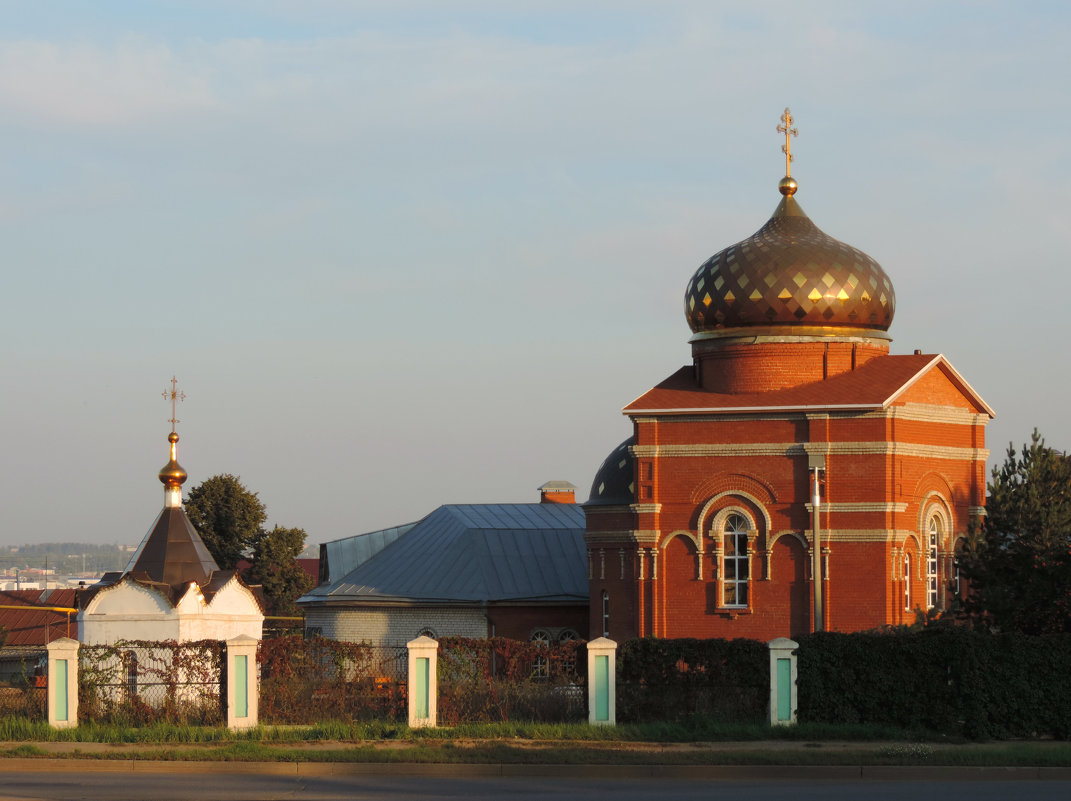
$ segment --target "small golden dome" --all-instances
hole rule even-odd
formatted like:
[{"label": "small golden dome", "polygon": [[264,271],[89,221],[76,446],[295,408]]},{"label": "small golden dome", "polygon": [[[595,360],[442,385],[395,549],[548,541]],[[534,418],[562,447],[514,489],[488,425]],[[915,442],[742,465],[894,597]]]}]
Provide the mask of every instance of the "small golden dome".
[{"label": "small golden dome", "polygon": [[179,437],[177,433],[173,431],[169,434],[168,439],[171,445],[171,456],[167,465],[161,469],[158,475],[159,480],[167,487],[180,487],[186,481],[188,474],[177,461],[177,444]]},{"label": "small golden dome", "polygon": [[779,183],[778,187],[781,194],[785,196],[791,196],[795,194],[798,188],[797,182],[789,176],[785,176]]}]

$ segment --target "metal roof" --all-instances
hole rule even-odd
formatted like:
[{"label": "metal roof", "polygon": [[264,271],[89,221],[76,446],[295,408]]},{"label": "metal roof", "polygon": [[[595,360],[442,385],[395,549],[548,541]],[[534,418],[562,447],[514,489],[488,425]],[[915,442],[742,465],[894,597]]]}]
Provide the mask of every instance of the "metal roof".
[{"label": "metal roof", "polygon": [[[4,647],[36,645],[43,646],[59,637],[76,637],[76,624],[71,615],[57,610],[64,608],[74,608],[75,591],[72,587],[60,589],[0,591],[0,627],[6,631]],[[6,608],[14,605],[16,609]]]},{"label": "metal roof", "polygon": [[153,581],[174,586],[184,586],[193,581],[203,586],[219,568],[181,507],[165,507],[144,539],[125,570],[127,574],[144,573]]},{"label": "metal roof", "polygon": [[322,575],[324,580],[329,583],[340,579],[377,554],[384,548],[412,529],[417,523],[410,523],[399,526],[365,533],[321,544]]},{"label": "metal roof", "polygon": [[[586,601],[588,597],[583,510],[574,504],[443,505],[401,534],[391,543],[336,582],[323,584],[302,597],[298,603],[320,605],[336,602],[362,602],[474,603],[512,601]],[[339,545],[361,538],[333,542]]]}]

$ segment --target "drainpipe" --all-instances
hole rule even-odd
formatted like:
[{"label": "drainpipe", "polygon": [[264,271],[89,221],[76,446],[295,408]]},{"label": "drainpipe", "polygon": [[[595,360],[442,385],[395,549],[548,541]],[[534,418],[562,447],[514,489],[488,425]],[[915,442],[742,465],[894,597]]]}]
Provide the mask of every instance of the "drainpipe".
[{"label": "drainpipe", "polygon": [[809,465],[813,473],[812,514],[813,529],[812,534],[812,569],[814,608],[814,631],[822,631],[824,627],[823,622],[824,618],[820,531],[820,510],[821,506],[820,475],[825,469],[825,454],[810,454]]}]

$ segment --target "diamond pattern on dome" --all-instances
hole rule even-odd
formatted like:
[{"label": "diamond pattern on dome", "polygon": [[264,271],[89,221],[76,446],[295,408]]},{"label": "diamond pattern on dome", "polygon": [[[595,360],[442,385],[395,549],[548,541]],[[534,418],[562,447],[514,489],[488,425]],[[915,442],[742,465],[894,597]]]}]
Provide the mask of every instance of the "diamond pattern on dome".
[{"label": "diamond pattern on dome", "polygon": [[[785,198],[769,221],[754,235],[712,256],[695,272],[686,295],[686,314],[693,332],[775,324],[866,327],[887,330],[895,311],[895,294],[890,280],[879,265],[867,255],[822,233],[801,211],[793,198]],[[701,286],[714,287],[707,306]]]},{"label": "diamond pattern on dome", "polygon": [[631,437],[610,453],[597,471],[593,481],[590,497],[586,505],[626,505],[635,501],[633,467],[633,459],[628,448],[634,442]]}]

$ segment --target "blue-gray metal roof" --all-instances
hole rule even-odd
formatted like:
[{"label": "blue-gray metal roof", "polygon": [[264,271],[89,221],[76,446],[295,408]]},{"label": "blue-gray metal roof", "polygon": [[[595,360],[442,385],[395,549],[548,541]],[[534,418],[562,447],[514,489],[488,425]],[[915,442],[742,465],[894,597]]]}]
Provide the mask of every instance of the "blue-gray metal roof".
[{"label": "blue-gray metal roof", "polygon": [[443,505],[337,581],[321,585],[299,599],[299,603],[316,603],[373,601],[468,603],[507,601],[586,601],[588,597],[583,510],[574,504]]},{"label": "blue-gray metal roof", "polygon": [[417,523],[409,523],[404,525],[357,535],[329,542],[323,544],[323,553],[321,558],[326,560],[326,582],[337,581],[377,554],[384,548],[413,528]]}]

